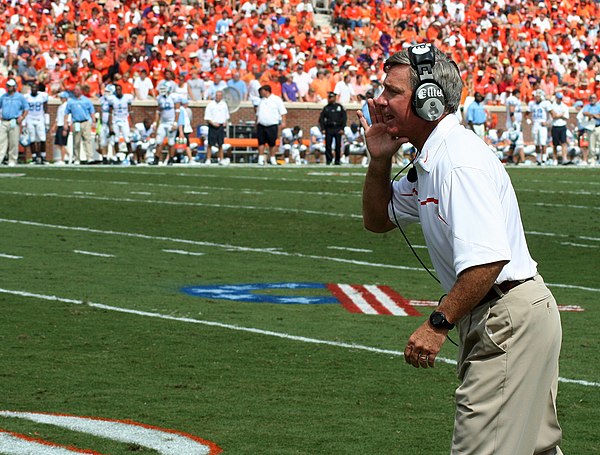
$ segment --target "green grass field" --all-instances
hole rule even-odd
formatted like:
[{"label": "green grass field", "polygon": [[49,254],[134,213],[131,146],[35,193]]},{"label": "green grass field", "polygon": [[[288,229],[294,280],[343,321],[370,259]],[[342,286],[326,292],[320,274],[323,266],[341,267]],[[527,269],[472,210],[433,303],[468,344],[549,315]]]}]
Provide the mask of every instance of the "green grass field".
[{"label": "green grass field", "polygon": [[[360,214],[364,168],[286,167],[59,167],[0,168],[0,392],[0,410],[63,414],[132,421],[185,433],[213,442],[228,454],[304,454],[327,455],[366,454],[448,454],[452,430],[456,347],[446,342],[436,369],[418,370],[406,365],[400,354],[412,332],[425,318],[352,314],[338,304],[304,305],[242,302],[192,296],[181,292],[182,287],[256,283],[308,282],[388,285],[407,299],[437,300],[442,290],[420,267],[398,231],[377,236],[364,230]],[[530,250],[559,304],[582,307],[582,312],[561,312],[564,332],[558,401],[565,455],[600,454],[600,347],[598,310],[600,257],[600,169],[512,168],[510,173],[518,195]],[[0,429],[33,438],[104,454],[161,453],[137,443],[122,443],[109,438],[0,415]],[[276,296],[330,296],[326,289],[265,291]],[[424,244],[418,225],[406,231],[415,246]],[[429,264],[425,248],[416,249]]]}]

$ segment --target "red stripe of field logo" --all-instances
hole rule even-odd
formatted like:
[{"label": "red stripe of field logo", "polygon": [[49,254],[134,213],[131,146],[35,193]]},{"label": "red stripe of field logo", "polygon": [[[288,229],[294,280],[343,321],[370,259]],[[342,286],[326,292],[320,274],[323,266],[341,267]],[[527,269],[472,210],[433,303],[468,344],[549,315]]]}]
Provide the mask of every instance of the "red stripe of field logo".
[{"label": "red stripe of field logo", "polygon": [[349,312],[376,315],[413,316],[420,316],[421,314],[402,296],[388,286],[372,285],[327,284],[327,287],[333,294]]}]

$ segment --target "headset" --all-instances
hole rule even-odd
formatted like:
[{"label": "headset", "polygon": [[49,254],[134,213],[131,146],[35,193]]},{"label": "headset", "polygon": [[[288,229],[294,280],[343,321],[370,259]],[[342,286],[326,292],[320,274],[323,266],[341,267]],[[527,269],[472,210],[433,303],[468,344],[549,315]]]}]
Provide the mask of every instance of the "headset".
[{"label": "headset", "polygon": [[408,54],[412,67],[417,73],[419,80],[419,84],[414,91],[412,102],[413,109],[417,116],[427,121],[433,122],[439,120],[444,114],[446,107],[446,97],[443,90],[439,84],[434,78],[433,73],[433,68],[435,64],[435,57],[433,45],[429,43],[425,43],[412,46],[408,49]]}]

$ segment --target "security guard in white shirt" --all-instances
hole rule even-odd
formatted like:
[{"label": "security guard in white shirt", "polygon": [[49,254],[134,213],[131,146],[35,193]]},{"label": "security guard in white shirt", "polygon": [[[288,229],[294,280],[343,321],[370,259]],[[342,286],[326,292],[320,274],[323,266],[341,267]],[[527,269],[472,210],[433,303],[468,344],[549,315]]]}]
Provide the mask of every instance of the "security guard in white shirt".
[{"label": "security guard in white shirt", "polygon": [[[461,125],[454,114],[459,107],[462,84],[456,65],[431,44],[420,44],[392,55],[385,63],[384,91],[379,98],[369,101],[372,126],[368,125],[361,112],[357,114],[366,133],[367,146],[371,156],[363,191],[363,213],[365,228],[375,232],[386,232],[399,226],[420,221],[431,259],[445,294],[433,314],[410,336],[405,349],[405,361],[417,368],[433,367],[437,356],[450,331],[457,326],[459,341],[458,375],[461,383],[456,391],[456,410],[451,455],[505,455],[560,454],[561,430],[557,420],[555,402],[558,378],[558,361],[561,343],[561,323],[556,302],[540,276],[528,250],[515,193],[505,169],[483,141]],[[400,145],[409,142],[418,149],[413,172],[389,186],[392,160]]]}]

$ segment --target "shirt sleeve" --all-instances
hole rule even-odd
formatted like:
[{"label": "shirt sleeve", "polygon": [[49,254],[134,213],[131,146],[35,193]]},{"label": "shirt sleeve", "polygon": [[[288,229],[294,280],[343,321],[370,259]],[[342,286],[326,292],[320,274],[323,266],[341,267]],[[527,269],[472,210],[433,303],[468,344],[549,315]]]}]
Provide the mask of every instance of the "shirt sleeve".
[{"label": "shirt sleeve", "polygon": [[505,218],[498,190],[492,179],[484,171],[471,168],[457,168],[447,177],[442,186],[439,204],[439,213],[444,222],[449,226],[454,254],[454,268],[457,275],[467,268],[511,259],[511,253],[505,223]]}]

